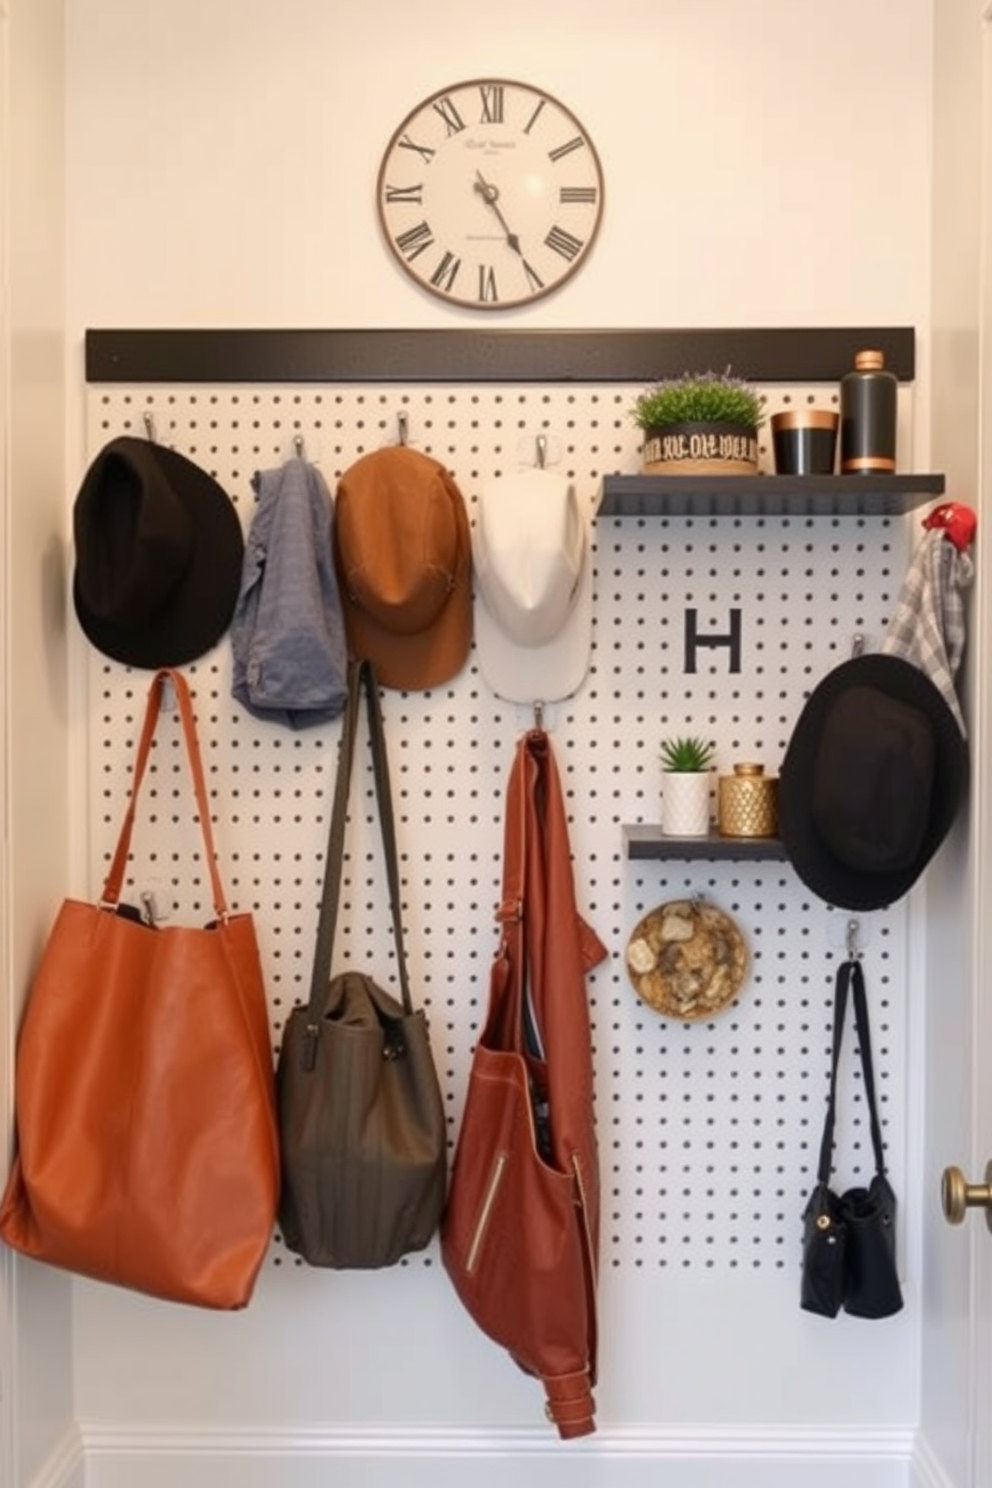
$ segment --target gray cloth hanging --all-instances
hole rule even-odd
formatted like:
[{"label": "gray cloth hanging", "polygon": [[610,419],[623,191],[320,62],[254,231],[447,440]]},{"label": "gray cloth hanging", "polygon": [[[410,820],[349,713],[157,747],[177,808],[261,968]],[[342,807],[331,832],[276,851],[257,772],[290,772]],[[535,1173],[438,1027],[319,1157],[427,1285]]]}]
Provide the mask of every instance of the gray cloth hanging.
[{"label": "gray cloth hanging", "polygon": [[968,735],[955,684],[955,678],[962,659],[966,636],[963,591],[972,582],[974,567],[969,554],[959,549],[939,528],[925,532],[913,555],[889,626],[881,647],[882,652],[898,656],[918,666],[937,686],[951,709],[963,735]]}]

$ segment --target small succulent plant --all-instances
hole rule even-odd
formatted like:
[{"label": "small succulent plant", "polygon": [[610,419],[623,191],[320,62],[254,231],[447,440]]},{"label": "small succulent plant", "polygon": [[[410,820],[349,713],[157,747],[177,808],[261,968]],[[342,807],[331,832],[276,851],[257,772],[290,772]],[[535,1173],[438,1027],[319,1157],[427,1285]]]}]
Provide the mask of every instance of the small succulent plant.
[{"label": "small succulent plant", "polygon": [[678,736],[662,741],[660,747],[661,766],[665,771],[683,773],[698,773],[707,771],[713,766],[715,749],[712,744],[696,736]]},{"label": "small succulent plant", "polygon": [[684,422],[728,423],[756,429],[764,419],[763,399],[747,382],[731,375],[729,369],[725,372],[684,373],[681,377],[660,381],[640,394],[631,409],[631,416],[638,427],[647,432]]}]

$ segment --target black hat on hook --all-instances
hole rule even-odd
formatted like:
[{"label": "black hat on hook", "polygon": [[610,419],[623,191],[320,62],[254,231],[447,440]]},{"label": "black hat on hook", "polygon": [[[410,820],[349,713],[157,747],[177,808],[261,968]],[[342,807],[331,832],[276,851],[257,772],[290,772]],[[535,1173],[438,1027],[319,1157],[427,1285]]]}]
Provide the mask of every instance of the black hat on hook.
[{"label": "black hat on hook", "polygon": [[96,648],[113,659],[140,668],[179,666],[199,658],[219,641],[231,622],[240,586],[245,543],[236,509],[218,482],[183,455],[150,441],[122,435],[104,446],[85,474],[73,511],[76,564],[73,587],[75,610],[83,631]]},{"label": "black hat on hook", "polygon": [[780,833],[786,853],[800,878],[821,899],[842,909],[871,910],[892,904],[910,889],[946,836],[956,816],[967,771],[968,749],[953,714],[939,689],[919,667],[891,654],[857,656],[833,669],[812,692],[797,722],[780,769],[778,806]]}]

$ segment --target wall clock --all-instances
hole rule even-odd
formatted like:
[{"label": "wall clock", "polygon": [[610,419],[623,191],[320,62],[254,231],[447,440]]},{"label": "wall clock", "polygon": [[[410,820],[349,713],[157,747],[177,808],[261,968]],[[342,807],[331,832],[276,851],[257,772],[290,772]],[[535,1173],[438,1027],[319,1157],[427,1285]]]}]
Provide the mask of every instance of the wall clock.
[{"label": "wall clock", "polygon": [[601,164],[589,135],[572,111],[541,88],[504,79],[478,79],[450,85],[418,103],[396,129],[384,153],[377,181],[378,210],[387,243],[401,266],[423,289],[449,303],[489,311],[530,303],[558,289],[586,261],[603,214],[604,186]]}]

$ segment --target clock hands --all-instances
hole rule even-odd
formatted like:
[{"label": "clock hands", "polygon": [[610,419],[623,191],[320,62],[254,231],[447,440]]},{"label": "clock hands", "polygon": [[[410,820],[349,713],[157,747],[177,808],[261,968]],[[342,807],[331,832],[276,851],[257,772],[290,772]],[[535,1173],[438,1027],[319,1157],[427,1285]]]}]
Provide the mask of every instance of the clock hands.
[{"label": "clock hands", "polygon": [[519,237],[512,232],[498,203],[500,194],[498,188],[484,179],[481,172],[477,170],[474,188],[482,197],[487,206],[491,208],[504,231],[508,246],[519,255],[522,255]]}]

